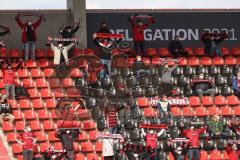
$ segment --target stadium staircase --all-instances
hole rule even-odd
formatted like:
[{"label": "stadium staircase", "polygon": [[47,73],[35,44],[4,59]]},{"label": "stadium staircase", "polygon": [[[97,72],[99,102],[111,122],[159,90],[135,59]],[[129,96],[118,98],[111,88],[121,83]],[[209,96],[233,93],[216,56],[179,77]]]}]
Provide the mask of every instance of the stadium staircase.
[{"label": "stadium staircase", "polygon": [[[11,149],[14,156],[17,160],[22,160],[22,146],[16,143],[15,139],[17,134],[23,131],[25,122],[28,122],[31,126],[37,137],[38,141],[34,151],[37,152],[44,152],[46,148],[53,146],[56,149],[62,149],[60,141],[54,136],[57,123],[60,121],[55,112],[56,100],[58,98],[69,96],[80,97],[78,90],[75,88],[73,78],[80,77],[81,74],[78,68],[73,69],[70,75],[70,77],[62,79],[62,81],[56,78],[52,62],[53,53],[50,50],[38,49],[36,51],[37,61],[27,61],[26,66],[16,72],[16,82],[26,87],[30,95],[29,99],[8,100],[13,108],[13,113],[15,117],[15,122],[11,123],[7,121],[3,122],[2,129],[4,134],[3,138],[7,139],[8,144]],[[172,106],[171,108],[174,116],[179,116],[188,117],[195,116],[200,118],[212,115],[217,112],[224,117],[229,117],[233,115],[240,117],[240,103],[237,97],[232,95],[226,96],[218,95],[214,101],[208,96],[204,97],[202,105],[198,98],[193,96],[189,98],[190,104],[189,106]],[[75,153],[75,160],[85,160],[102,159],[101,153],[102,149],[102,144],[96,140],[96,134],[98,133],[96,124],[91,118],[89,111],[85,109],[81,110],[85,116],[81,121],[83,130],[78,141],[74,143]],[[213,57],[215,58],[203,57],[204,53],[203,48],[198,48],[194,49],[190,48],[186,48],[190,54],[190,58],[182,58],[180,61],[180,66],[182,67],[186,66],[195,67],[199,65],[208,66],[214,65],[219,66],[226,65],[231,67],[240,64],[240,48],[234,48],[231,50],[227,48],[222,48],[224,57]],[[155,66],[161,64],[159,57],[171,57],[166,47],[158,49],[148,47],[147,52],[151,58],[144,58],[143,60],[146,64]],[[155,117],[158,113],[157,108],[151,105],[149,97],[139,97],[137,104],[142,111],[144,117]],[[212,151],[201,151],[202,160],[212,159],[229,159],[225,151],[214,150]],[[20,57],[20,51],[17,49],[10,49],[7,53],[3,52],[0,56],[4,59],[7,55],[12,59],[16,59]],[[74,49],[74,55],[85,54],[94,54],[93,49],[80,50],[82,49]],[[1,140],[0,143],[0,160],[8,160],[1,156],[8,155],[7,152]],[[4,89],[3,80],[3,74],[0,70],[0,88]],[[129,65],[133,64],[134,58],[129,58]],[[169,65],[174,65],[175,61],[169,61]]]}]

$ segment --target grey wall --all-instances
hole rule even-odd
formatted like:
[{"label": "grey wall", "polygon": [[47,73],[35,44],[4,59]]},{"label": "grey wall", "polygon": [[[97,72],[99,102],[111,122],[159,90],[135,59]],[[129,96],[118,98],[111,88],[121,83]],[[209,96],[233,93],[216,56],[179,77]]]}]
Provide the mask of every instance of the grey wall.
[{"label": "grey wall", "polygon": [[[72,15],[73,14],[69,11],[65,10],[57,10],[53,11],[41,11],[38,13],[42,13],[45,17],[46,21],[42,23],[38,29],[37,30],[37,34],[38,40],[36,44],[36,48],[46,48],[47,37],[50,35],[52,36],[59,37],[58,30],[59,26],[61,26],[67,24],[73,24]],[[11,34],[11,36],[7,35],[3,37],[0,37],[0,39],[4,41],[7,46],[7,48],[22,48],[21,39],[21,30],[17,24],[15,20],[15,17],[17,13],[17,11],[1,11],[0,14],[0,25],[2,25],[10,28]],[[34,22],[37,18],[38,17],[30,17],[30,19]],[[23,21],[25,20],[23,17]]]}]

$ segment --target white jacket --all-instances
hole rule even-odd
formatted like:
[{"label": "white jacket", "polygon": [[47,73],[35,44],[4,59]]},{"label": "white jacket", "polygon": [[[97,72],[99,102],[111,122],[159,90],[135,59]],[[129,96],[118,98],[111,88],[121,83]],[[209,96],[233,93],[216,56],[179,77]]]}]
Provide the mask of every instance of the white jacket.
[{"label": "white jacket", "polygon": [[114,149],[113,151],[114,140],[112,139],[102,139],[103,145],[103,149],[102,153],[103,157],[110,156],[114,156]]},{"label": "white jacket", "polygon": [[[60,61],[61,53],[60,48],[53,45],[53,43],[51,43],[51,49],[53,50],[54,54],[54,65],[59,65]],[[67,65],[68,63],[68,52],[75,44],[76,43],[72,43],[67,46],[64,46],[62,47],[63,51],[62,51],[64,58],[66,62]]]}]

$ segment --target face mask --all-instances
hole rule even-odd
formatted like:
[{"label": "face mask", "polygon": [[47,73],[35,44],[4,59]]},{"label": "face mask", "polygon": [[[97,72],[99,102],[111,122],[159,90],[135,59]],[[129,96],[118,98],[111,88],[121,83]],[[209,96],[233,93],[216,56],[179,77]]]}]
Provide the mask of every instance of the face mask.
[{"label": "face mask", "polygon": [[61,44],[59,44],[58,47],[60,48],[64,45]]},{"label": "face mask", "polygon": [[191,126],[190,129],[193,130],[194,130],[194,126]]},{"label": "face mask", "polygon": [[31,128],[27,127],[29,128],[26,128],[27,132],[31,132]]},{"label": "face mask", "polygon": [[153,134],[154,133],[152,129],[150,132],[150,134]]},{"label": "face mask", "polygon": [[32,22],[28,22],[29,27],[31,24],[32,26]]},{"label": "face mask", "polygon": [[177,151],[177,152],[179,155],[182,154],[182,151]]},{"label": "face mask", "polygon": [[66,133],[69,134],[70,132],[70,130],[67,130]]}]

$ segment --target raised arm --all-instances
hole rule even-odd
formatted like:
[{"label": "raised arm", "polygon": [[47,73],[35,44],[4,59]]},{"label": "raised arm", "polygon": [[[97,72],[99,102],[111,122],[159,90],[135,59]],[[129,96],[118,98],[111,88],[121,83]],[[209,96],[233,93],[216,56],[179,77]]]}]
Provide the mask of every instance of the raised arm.
[{"label": "raised arm", "polygon": [[65,47],[67,51],[71,49],[75,44],[76,43],[73,43],[69,44],[69,45]]},{"label": "raised arm", "polygon": [[43,16],[41,15],[38,20],[34,23],[32,24],[34,25],[32,25],[34,29],[38,28],[41,23],[43,19]]},{"label": "raised arm", "polygon": [[142,128],[141,132],[143,136],[146,136],[146,134],[144,130],[144,128]]},{"label": "raised arm", "polygon": [[148,18],[147,24],[146,22],[145,24],[146,26],[150,26],[148,25],[156,23],[155,22],[155,21],[151,15],[151,18]]},{"label": "raised arm", "polygon": [[20,61],[16,67],[14,67],[14,71],[16,71],[21,68],[22,62],[23,62],[21,58]]},{"label": "raised arm", "polygon": [[74,29],[73,29],[71,33],[74,34],[78,31],[79,27],[79,23],[77,23],[77,24]]},{"label": "raised arm", "polygon": [[18,14],[15,18],[15,20],[16,20],[18,25],[19,25],[21,29],[24,29],[24,25],[25,26],[21,20],[19,15]]},{"label": "raised arm", "polygon": [[165,129],[160,129],[162,130],[158,132],[157,135],[159,137],[164,133]]},{"label": "raised arm", "polygon": [[132,15],[128,18],[132,26],[136,25],[135,24],[135,18],[137,18],[133,15]]}]

